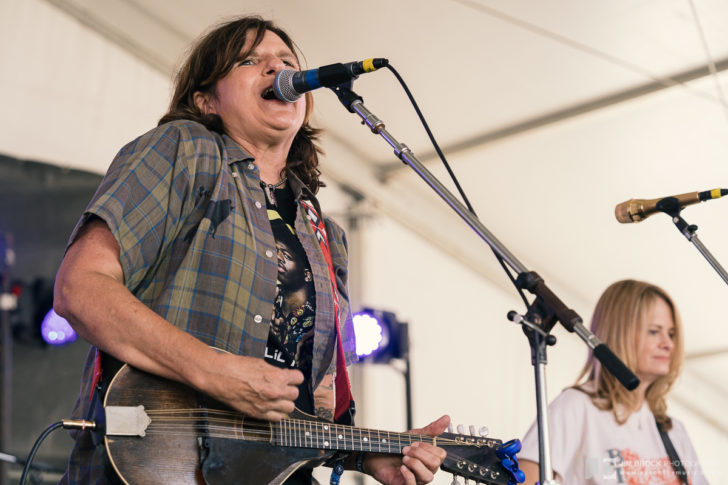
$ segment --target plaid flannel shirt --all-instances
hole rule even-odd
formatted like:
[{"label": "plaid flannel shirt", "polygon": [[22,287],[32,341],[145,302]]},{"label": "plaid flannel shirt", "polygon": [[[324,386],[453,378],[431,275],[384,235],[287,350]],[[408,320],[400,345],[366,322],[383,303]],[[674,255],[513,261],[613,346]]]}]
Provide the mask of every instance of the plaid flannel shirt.
[{"label": "plaid flannel shirt", "polygon": [[[174,325],[212,346],[237,354],[263,358],[273,309],[277,270],[277,254],[257,167],[252,157],[229,137],[209,131],[201,124],[190,121],[175,121],[157,127],[121,149],[70,238],[70,245],[87,218],[94,214],[105,221],[120,246],[120,259],[127,288],[145,304]],[[335,348],[334,305],[327,266],[304,211],[299,208],[294,226],[310,263],[316,291],[315,331],[311,383],[314,389],[335,370]],[[107,484],[108,465],[102,443],[89,432],[78,432],[66,475],[60,483],[79,484]],[[341,330],[347,364],[355,359],[354,335],[347,293],[347,254],[345,236],[341,228],[331,220],[326,219],[339,299]],[[86,418],[92,412],[90,400],[93,361],[98,349],[91,347],[83,373],[80,394],[72,415]],[[299,179],[289,173],[289,181],[298,202],[303,198],[312,202],[321,214],[316,198]]]}]

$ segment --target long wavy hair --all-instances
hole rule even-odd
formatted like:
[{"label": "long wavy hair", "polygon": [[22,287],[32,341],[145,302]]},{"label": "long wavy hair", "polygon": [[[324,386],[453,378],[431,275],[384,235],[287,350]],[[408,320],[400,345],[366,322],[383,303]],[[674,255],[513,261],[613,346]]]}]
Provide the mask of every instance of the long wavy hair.
[{"label": "long wavy hair", "polygon": [[[592,319],[591,330],[600,340],[608,345],[612,350],[634,373],[637,369],[638,357],[643,331],[647,323],[647,315],[651,306],[656,300],[661,299],[666,302],[671,310],[675,327],[673,340],[674,346],[668,374],[657,378],[646,390],[645,399],[661,427],[666,430],[671,429],[672,423],[667,414],[666,396],[679,375],[683,361],[683,331],[678,311],[670,296],[662,289],[652,284],[634,280],[623,280],[613,284],[606,289],[596,305]],[[590,354],[577,380],[576,387],[587,392],[598,409],[612,411],[617,422],[623,424],[635,408],[638,397],[635,393],[627,391],[611,373],[603,369],[599,362]]]},{"label": "long wavy hair", "polygon": [[[246,56],[259,45],[267,31],[275,33],[289,48],[299,61],[297,48],[286,32],[269,21],[257,16],[245,16],[228,21],[217,26],[197,40],[176,76],[174,83],[174,92],[167,112],[159,120],[159,124],[181,119],[197,121],[213,131],[223,134],[225,130],[222,119],[216,114],[205,114],[199,109],[194,100],[195,93],[199,92],[214,95],[218,81],[226,76],[232,69],[237,61]],[[322,130],[310,126],[309,120],[313,107],[313,96],[306,92],[306,114],[303,124],[294,137],[286,162],[285,170],[296,174],[315,194],[324,184],[320,180],[320,175],[318,154],[322,152],[316,143]],[[253,41],[247,50],[242,52],[248,37],[253,35]]]}]

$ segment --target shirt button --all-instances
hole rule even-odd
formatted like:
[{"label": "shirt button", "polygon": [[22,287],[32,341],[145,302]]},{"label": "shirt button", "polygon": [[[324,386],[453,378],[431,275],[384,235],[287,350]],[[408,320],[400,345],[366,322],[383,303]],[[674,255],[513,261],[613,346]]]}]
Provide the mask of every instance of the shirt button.
[{"label": "shirt button", "polygon": [[257,202],[256,200],[255,205],[258,209],[262,208],[262,204],[258,201]]},{"label": "shirt button", "polygon": [[267,257],[271,258],[273,256],[273,252],[270,250],[266,250],[266,253],[265,253]]},{"label": "shirt button", "polygon": [[254,316],[254,321],[257,323],[261,323],[263,319],[261,315],[260,316],[259,314]]},{"label": "shirt button", "polygon": [[255,169],[254,168],[254,163],[249,163],[248,165],[248,169],[251,170]]}]

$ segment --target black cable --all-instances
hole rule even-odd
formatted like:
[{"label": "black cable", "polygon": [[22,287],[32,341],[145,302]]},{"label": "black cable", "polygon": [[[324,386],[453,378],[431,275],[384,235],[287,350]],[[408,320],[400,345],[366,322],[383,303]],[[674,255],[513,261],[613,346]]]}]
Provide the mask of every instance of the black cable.
[{"label": "black cable", "polygon": [[25,462],[25,464],[20,480],[19,485],[24,485],[28,474],[31,467],[31,464],[41,444],[47,436],[55,430],[59,428],[63,427],[63,421],[60,421],[53,424],[46,429],[39,437],[34,444]]},{"label": "black cable", "polygon": [[[399,82],[405,92],[416,112],[435,150],[438,155],[456,187],[462,199],[470,212],[477,217],[477,215],[449,164],[434,137],[412,94],[403,79],[391,64],[387,64],[385,67],[390,70]],[[496,258],[515,287],[521,298],[528,308],[530,305],[523,291],[516,282],[511,270],[505,263],[502,257],[491,247]]]}]

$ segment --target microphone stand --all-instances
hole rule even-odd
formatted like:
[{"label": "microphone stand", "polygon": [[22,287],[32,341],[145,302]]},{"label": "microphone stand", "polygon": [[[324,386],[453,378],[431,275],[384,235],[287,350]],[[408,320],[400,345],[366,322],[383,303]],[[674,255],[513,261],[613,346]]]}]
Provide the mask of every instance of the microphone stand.
[{"label": "microphone stand", "polygon": [[[527,290],[537,296],[529,306],[523,328],[531,344],[537,393],[539,436],[541,479],[544,484],[554,484],[550,460],[550,444],[547,438],[548,432],[546,406],[545,373],[545,343],[549,343],[549,337],[555,341],[549,333],[558,320],[570,332],[575,332],[594,353],[595,357],[629,390],[633,390],[639,384],[639,380],[611,350],[583,325],[583,320],[574,310],[570,309],[548,288],[543,280],[537,273],[530,271],[427,169],[409,147],[395,139],[385,128],[384,123],[363,105],[363,99],[351,89],[353,81],[331,88],[347,110],[358,115],[374,134],[380,135],[394,150],[395,155],[417,173],[465,222],[478,236],[486,242],[497,255],[517,273],[516,284],[519,288]],[[542,334],[545,338],[535,335]]]},{"label": "microphone stand", "polygon": [[675,197],[666,197],[656,204],[657,209],[669,215],[677,229],[694,245],[723,280],[728,285],[728,274],[718,261],[699,239],[697,233],[698,226],[689,224],[684,220],[680,214],[682,209],[680,205],[679,200]]}]

